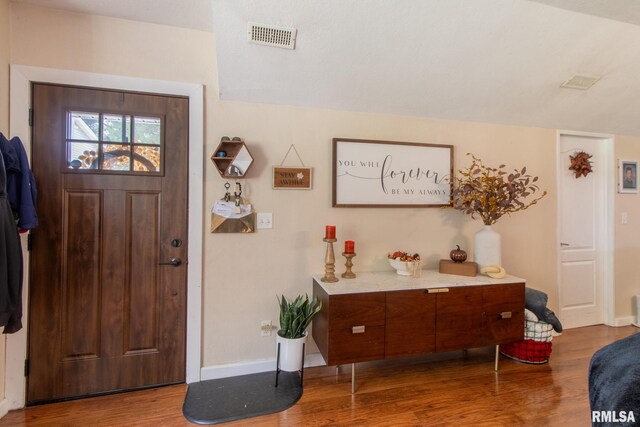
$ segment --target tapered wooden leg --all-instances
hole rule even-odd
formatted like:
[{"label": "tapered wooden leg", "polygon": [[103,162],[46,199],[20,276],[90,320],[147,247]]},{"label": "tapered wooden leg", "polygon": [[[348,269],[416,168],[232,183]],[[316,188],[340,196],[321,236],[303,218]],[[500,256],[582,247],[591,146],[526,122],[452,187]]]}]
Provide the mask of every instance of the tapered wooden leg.
[{"label": "tapered wooden leg", "polygon": [[496,345],[495,354],[495,363],[494,370],[497,371],[498,371],[499,365],[499,345]]}]

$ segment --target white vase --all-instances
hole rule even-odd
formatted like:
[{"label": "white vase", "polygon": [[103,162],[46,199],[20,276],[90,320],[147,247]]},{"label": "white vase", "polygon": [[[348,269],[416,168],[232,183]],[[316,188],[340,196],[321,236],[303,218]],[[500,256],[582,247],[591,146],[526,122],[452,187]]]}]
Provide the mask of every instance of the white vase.
[{"label": "white vase", "polygon": [[491,225],[485,225],[482,229],[475,234],[474,245],[474,260],[478,265],[479,268],[495,265],[496,266],[501,266],[501,236],[493,229]]},{"label": "white vase", "polygon": [[283,371],[291,372],[300,371],[302,368],[303,345],[307,343],[307,332],[303,337],[294,339],[284,338],[277,334],[276,351],[278,344],[280,345],[279,356],[279,368]]}]

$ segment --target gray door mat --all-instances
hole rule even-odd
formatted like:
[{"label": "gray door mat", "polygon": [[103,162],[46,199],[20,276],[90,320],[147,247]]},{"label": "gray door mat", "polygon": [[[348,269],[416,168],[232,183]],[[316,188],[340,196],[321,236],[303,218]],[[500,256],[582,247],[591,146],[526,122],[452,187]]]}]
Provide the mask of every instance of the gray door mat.
[{"label": "gray door mat", "polygon": [[197,424],[216,424],[283,411],[296,403],[302,395],[302,387],[300,383],[300,373],[280,371],[278,387],[275,387],[276,372],[272,371],[233,377],[203,381],[189,385],[183,406],[183,414],[190,421]]}]

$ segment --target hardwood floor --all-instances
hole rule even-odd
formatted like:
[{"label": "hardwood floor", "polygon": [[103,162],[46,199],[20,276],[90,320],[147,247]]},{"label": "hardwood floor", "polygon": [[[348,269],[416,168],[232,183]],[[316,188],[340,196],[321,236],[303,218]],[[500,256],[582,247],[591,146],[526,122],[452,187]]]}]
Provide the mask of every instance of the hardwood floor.
[{"label": "hardwood floor", "polygon": [[[471,349],[465,359],[460,352],[444,353],[427,357],[361,364],[357,365],[357,388],[355,396],[350,393],[350,366],[344,366],[336,377],[336,368],[318,367],[305,370],[305,389],[301,400],[285,412],[224,424],[230,426],[429,426],[447,425],[502,426],[530,425],[535,426],[590,426],[587,380],[588,364],[593,353],[605,345],[639,331],[633,326],[613,328],[602,325],[569,330],[554,338],[552,355],[548,364],[538,365],[523,364],[501,357],[499,373],[493,371],[493,348]],[[178,426],[193,425],[184,418],[181,411],[186,384],[39,406],[9,412],[0,422],[0,426]]]}]

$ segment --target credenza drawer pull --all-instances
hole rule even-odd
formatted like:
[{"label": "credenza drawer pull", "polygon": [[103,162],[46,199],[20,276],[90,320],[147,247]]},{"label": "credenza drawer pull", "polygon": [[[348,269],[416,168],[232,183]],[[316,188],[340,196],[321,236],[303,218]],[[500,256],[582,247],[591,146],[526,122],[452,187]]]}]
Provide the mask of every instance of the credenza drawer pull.
[{"label": "credenza drawer pull", "polygon": [[363,325],[361,326],[356,326],[352,327],[352,333],[354,334],[365,333],[365,326]]},{"label": "credenza drawer pull", "polygon": [[503,319],[510,319],[512,316],[512,312],[510,311],[500,312],[500,318]]},{"label": "credenza drawer pull", "polygon": [[445,293],[449,292],[449,288],[435,288],[431,289],[427,289],[428,293]]}]

